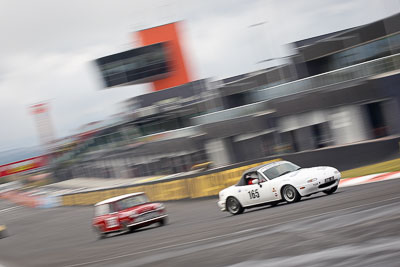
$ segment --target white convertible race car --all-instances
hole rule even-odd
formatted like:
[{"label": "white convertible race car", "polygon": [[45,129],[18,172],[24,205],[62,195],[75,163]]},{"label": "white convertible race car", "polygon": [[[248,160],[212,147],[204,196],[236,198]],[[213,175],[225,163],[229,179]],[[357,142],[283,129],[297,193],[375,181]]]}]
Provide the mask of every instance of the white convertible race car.
[{"label": "white convertible race car", "polygon": [[279,161],[258,166],[245,171],[237,184],[220,191],[218,206],[223,211],[228,211],[234,215],[242,213],[244,209],[258,206],[266,204],[275,205],[282,201],[286,201],[288,203],[297,202],[303,197],[309,196],[316,193],[323,192],[328,195],[334,193],[337,189],[341,175],[339,171],[332,167],[325,167],[325,166],[309,168],[302,168],[288,161]]}]

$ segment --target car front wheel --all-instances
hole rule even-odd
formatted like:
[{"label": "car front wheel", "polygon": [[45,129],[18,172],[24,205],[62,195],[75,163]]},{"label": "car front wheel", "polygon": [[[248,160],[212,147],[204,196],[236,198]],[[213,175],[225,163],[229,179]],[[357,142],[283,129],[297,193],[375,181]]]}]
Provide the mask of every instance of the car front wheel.
[{"label": "car front wheel", "polygon": [[288,203],[298,202],[301,198],[301,196],[298,192],[294,187],[290,185],[287,185],[283,187],[282,192],[282,196],[284,200]]},{"label": "car front wheel", "polygon": [[165,226],[168,222],[168,221],[167,217],[162,218],[158,223],[159,223],[159,226]]},{"label": "car front wheel", "polygon": [[128,226],[128,222],[122,222],[121,225],[121,230],[120,228],[121,233],[125,234],[133,232],[133,228]]},{"label": "car front wheel", "polygon": [[234,197],[229,197],[226,202],[226,207],[229,212],[233,215],[237,215],[243,213],[244,209],[241,205],[239,201]]}]

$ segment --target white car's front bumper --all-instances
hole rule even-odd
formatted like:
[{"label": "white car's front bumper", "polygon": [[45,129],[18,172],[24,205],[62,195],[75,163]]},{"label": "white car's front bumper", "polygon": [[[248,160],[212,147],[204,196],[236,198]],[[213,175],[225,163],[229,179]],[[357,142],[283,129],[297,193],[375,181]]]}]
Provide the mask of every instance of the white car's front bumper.
[{"label": "white car's front bumper", "polygon": [[217,202],[218,206],[219,207],[221,211],[226,211],[226,200],[224,199],[225,200],[221,200]]},{"label": "white car's front bumper", "polygon": [[340,174],[338,175],[334,175],[333,178],[334,180],[330,182],[325,182],[325,179],[330,178],[328,177],[319,178],[315,181],[310,183],[307,183],[297,187],[297,189],[300,194],[300,195],[305,196],[325,191],[337,186],[338,186],[340,179]]}]

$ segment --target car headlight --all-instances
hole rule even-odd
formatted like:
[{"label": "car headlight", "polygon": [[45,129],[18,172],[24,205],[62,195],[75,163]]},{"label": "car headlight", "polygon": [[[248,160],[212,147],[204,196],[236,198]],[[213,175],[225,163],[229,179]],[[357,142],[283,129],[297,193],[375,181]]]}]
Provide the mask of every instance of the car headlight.
[{"label": "car headlight", "polygon": [[311,183],[317,181],[317,178],[315,178],[307,180],[307,183]]}]

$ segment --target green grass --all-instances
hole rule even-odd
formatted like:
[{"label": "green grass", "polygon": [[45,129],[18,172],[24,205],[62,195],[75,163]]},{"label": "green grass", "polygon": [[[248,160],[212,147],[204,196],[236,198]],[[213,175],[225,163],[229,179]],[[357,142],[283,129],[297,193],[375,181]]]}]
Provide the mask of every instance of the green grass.
[{"label": "green grass", "polygon": [[375,164],[365,166],[345,171],[342,172],[342,178],[346,178],[362,176],[372,174],[378,173],[389,172],[400,171],[400,158],[392,160],[391,160]]}]

